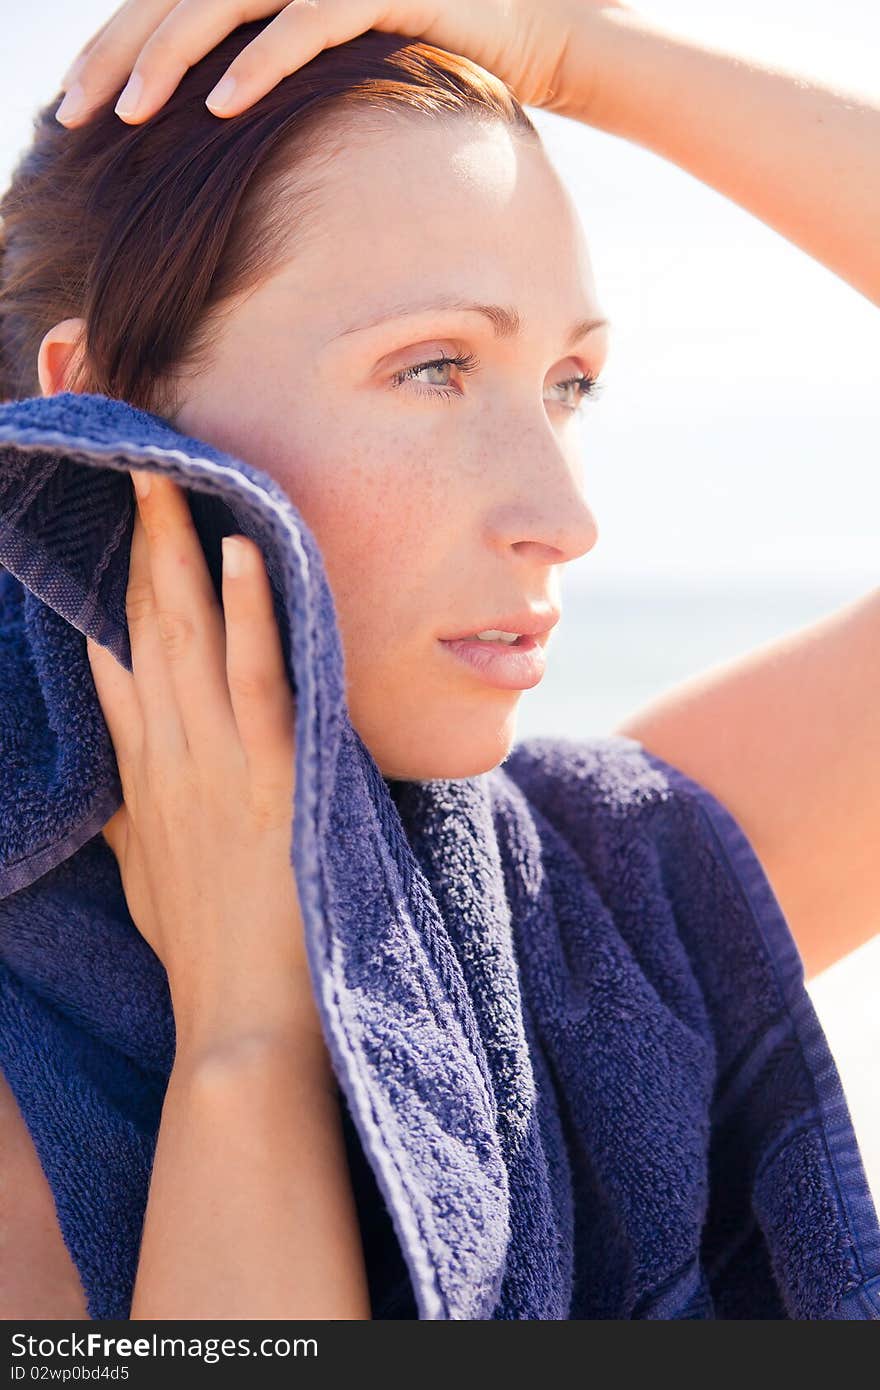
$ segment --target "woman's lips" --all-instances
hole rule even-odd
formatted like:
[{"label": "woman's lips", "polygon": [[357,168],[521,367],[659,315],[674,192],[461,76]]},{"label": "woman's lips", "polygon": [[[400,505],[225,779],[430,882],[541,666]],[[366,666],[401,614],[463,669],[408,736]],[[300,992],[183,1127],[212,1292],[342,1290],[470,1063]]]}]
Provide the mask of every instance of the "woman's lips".
[{"label": "woman's lips", "polygon": [[467,666],[488,684],[503,689],[528,689],[538,684],[544,673],[546,659],[544,648],[536,637],[522,634],[516,644],[482,641],[475,638],[463,638],[452,640],[439,639],[439,645],[447,650],[454,659]]}]

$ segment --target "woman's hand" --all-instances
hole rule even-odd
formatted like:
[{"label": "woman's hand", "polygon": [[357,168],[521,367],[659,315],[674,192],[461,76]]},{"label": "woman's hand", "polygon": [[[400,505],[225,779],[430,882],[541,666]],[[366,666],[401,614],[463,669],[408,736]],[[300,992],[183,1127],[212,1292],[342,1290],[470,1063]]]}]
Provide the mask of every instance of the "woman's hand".
[{"label": "woman's hand", "polygon": [[[213,92],[234,79],[234,89],[222,107],[208,96],[209,108],[217,115],[236,116],[317,54],[371,29],[399,33],[468,57],[509,84],[520,103],[563,113],[576,104],[582,120],[602,77],[601,42],[603,16],[632,7],[618,0],[423,0],[239,0],[127,0],[88,42],[61,81],[67,96],[55,115],[67,125],[80,125],[131,77],[116,110],[129,123],[139,123],[155,113],[172,94],[185,72],[241,24],[276,15],[234,60]],[[574,29],[580,38],[578,72],[571,72],[565,62]]]},{"label": "woman's hand", "polygon": [[223,608],[218,604],[186,496],[169,478],[137,472],[135,480],[150,479],[149,495],[139,501],[132,540],[127,605],[133,669],[131,674],[106,650],[87,638],[89,661],[118,762],[125,802],[102,832],[119,864],[126,899],[134,923],[165,966],[179,1035],[192,1028],[205,1040],[216,1023],[225,1035],[295,1028],[299,1011],[308,1032],[315,1024],[296,883],[290,859],[295,771],[295,700],[284,665],[268,576],[258,547],[244,536],[233,539],[242,571],[235,577],[224,555]]}]

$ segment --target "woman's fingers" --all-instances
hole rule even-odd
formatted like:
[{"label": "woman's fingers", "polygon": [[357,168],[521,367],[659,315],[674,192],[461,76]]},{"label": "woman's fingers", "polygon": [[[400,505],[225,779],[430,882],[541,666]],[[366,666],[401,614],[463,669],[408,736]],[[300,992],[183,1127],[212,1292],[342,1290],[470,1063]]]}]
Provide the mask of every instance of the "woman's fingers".
[{"label": "woman's fingers", "polygon": [[123,4],[95,31],[81,48],[73,61],[68,67],[63,76],[59,85],[61,89],[66,91],[69,85],[74,82],[84,67],[86,59],[93,49],[97,42],[115,20],[120,11],[128,8],[128,4]]},{"label": "woman's fingers", "polygon": [[131,652],[133,680],[139,708],[140,735],[138,752],[163,750],[170,760],[178,760],[186,755],[188,746],[159,623],[157,599],[154,590],[149,546],[140,515],[136,510],[131,544],[129,578],[126,596],[126,610]]},{"label": "woman's fingers", "polygon": [[121,778],[125,785],[132,756],[139,746],[141,735],[141,712],[133,677],[109,650],[87,637],[87,653],[98,697],[116,756]]},{"label": "woman's fingers", "polygon": [[132,575],[129,588],[128,609],[136,683],[141,700],[147,741],[164,755],[176,756],[187,747],[197,759],[214,757],[218,740],[230,741],[235,729],[226,676],[224,622],[185,493],[168,478],[139,469],[133,476],[134,485],[148,483],[149,491],[137,501],[141,532],[132,546]]},{"label": "woman's fingers", "polygon": [[128,122],[139,123],[160,108],[171,95],[188,69],[196,63],[241,24],[269,16],[277,12],[284,0],[246,0],[235,4],[230,0],[180,0],[146,40],[137,55],[130,78],[115,107],[117,114]]},{"label": "woman's fingers", "polygon": [[317,5],[305,0],[296,0],[286,6],[236,57],[205,100],[211,112],[226,117],[238,114],[275,87],[282,79],[306,64],[326,48],[341,44],[380,24],[383,7],[377,0],[346,0],[342,3]]},{"label": "woman's fingers", "polygon": [[[71,127],[85,122],[94,109],[122,88],[115,110],[128,123],[140,123],[155,113],[173,93],[186,71],[240,25],[274,15],[278,16],[234,59],[213,90],[227,92],[231,99],[222,105],[210,95],[207,100],[211,111],[225,116],[237,114],[327,47],[338,45],[374,27],[395,28],[396,17],[378,0],[239,0],[127,0],[82,51],[75,75],[71,69],[65,77],[72,82],[55,118]],[[436,16],[437,4],[424,4],[426,25]],[[412,32],[420,26],[409,17],[408,29]]]},{"label": "woman's fingers", "polygon": [[[55,115],[65,125],[77,126],[123,86],[116,110],[129,123],[140,123],[155,113],[171,95],[185,72],[243,24],[274,16],[232,60],[205,101],[216,116],[237,116],[325,49],[340,45],[371,29],[403,35],[467,57],[505,81],[521,102],[565,113],[574,102],[581,115],[585,91],[597,86],[602,60],[597,56],[588,72],[570,60],[573,33],[591,25],[600,41],[610,12],[631,9],[621,0],[446,0],[247,0],[127,0],[92,41],[76,79]],[[591,45],[578,44],[581,55]]]},{"label": "woman's fingers", "polygon": [[223,599],[226,618],[226,665],[228,686],[237,728],[248,766],[255,809],[258,814],[290,816],[290,805],[278,791],[292,793],[294,778],[293,763],[295,744],[295,700],[287,675],[275,614],[269,577],[259,548],[246,538],[237,536],[223,540]]},{"label": "woman's fingers", "polygon": [[[127,95],[133,99],[143,84],[144,108],[138,108],[138,121],[159,108],[175,88],[184,72],[240,24],[276,13],[285,0],[126,0],[85,46],[61,82],[67,94],[56,112],[56,119],[72,127],[86,122],[95,108],[130,85],[127,80],[133,75],[137,78]],[[154,98],[146,81],[160,83],[165,95]]]},{"label": "woman's fingers", "polygon": [[85,64],[87,58],[97,40],[105,31],[111,21],[108,20],[96,31],[82,47],[65,71],[59,83],[59,87],[64,93],[76,81]]},{"label": "woman's fingers", "polygon": [[56,111],[56,119],[67,125],[83,124],[96,107],[103,105],[124,83],[141,48],[157,26],[174,7],[176,0],[127,0],[88,41],[63,78],[61,85],[66,94]]},{"label": "woman's fingers", "polygon": [[112,851],[118,862],[124,862],[126,852],[128,831],[130,823],[127,806],[124,799],[123,804],[105,824],[102,829],[103,838]]},{"label": "woman's fingers", "polygon": [[[259,548],[244,536],[224,545],[223,608],[219,606],[185,494],[168,477],[136,470],[133,479],[136,485],[149,477],[149,493],[137,499],[142,526],[133,542],[129,613],[135,681],[141,703],[146,742],[154,752],[173,761],[186,752],[201,766],[214,766],[220,746],[229,757],[238,746],[247,765],[256,812],[265,819],[289,816],[295,741],[295,703],[285,667],[268,574]],[[241,558],[237,572],[228,565],[227,550]]]}]

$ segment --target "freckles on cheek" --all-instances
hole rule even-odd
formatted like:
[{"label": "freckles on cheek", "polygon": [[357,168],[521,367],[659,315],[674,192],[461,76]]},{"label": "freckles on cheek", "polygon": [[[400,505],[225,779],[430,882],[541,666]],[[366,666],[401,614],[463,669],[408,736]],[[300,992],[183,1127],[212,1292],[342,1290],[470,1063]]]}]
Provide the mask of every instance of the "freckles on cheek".
[{"label": "freckles on cheek", "polygon": [[332,567],[331,585],[351,622],[360,614],[368,615],[369,624],[374,623],[377,607],[393,626],[394,615],[407,610],[423,586],[423,576],[432,570],[431,549],[432,521],[430,515],[400,495],[399,487],[355,492],[340,500],[332,523],[333,543],[328,562]]},{"label": "freckles on cheek", "polygon": [[406,586],[416,587],[420,578],[434,569],[439,538],[449,531],[448,477],[441,477],[436,456],[425,448],[424,438],[414,448],[402,430],[377,429],[364,422],[362,434],[349,421],[344,432],[333,427],[308,472],[308,496],[302,499],[303,514],[312,526],[324,555],[334,593],[351,615],[379,602],[395,611],[406,605]]},{"label": "freckles on cheek", "polygon": [[410,536],[418,534],[440,500],[439,491],[428,460],[421,460],[402,434],[388,437],[385,431],[382,436],[366,444],[356,442],[333,472],[333,503],[339,514],[355,525],[356,535],[351,538],[360,547],[387,549],[405,544]]},{"label": "freckles on cheek", "polygon": [[387,568],[389,554],[393,553],[394,531],[386,526],[384,510],[377,495],[366,486],[361,471],[349,464],[338,468],[314,481],[307,511],[303,507],[303,513],[311,526],[321,549],[334,595],[343,605],[356,604],[359,596],[364,597],[376,588],[376,576]]}]

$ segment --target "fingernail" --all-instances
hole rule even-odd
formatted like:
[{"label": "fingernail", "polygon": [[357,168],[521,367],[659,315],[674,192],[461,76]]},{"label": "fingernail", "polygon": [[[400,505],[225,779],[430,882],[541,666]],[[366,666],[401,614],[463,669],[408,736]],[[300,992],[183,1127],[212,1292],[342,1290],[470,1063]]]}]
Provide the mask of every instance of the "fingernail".
[{"label": "fingernail", "polygon": [[222,548],[224,573],[233,578],[239,577],[242,571],[243,555],[243,548],[237,541],[229,537],[223,537],[222,542]]},{"label": "fingernail", "polygon": [[131,473],[134,487],[138,497],[142,499],[149,495],[151,484],[151,479],[148,473],[137,471]]},{"label": "fingernail", "polygon": [[206,104],[211,108],[221,109],[230,105],[237,85],[236,80],[233,76],[226,74],[209,94],[206,99]]},{"label": "fingernail", "polygon": [[85,93],[80,83],[73,83],[69,88],[55,113],[55,118],[60,122],[75,117],[85,106]]},{"label": "fingernail", "polygon": [[121,93],[114,108],[116,114],[126,117],[134,116],[140,101],[143,90],[143,78],[137,73],[133,72]]}]

